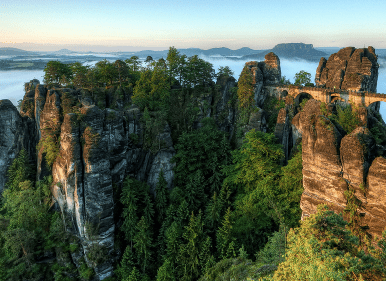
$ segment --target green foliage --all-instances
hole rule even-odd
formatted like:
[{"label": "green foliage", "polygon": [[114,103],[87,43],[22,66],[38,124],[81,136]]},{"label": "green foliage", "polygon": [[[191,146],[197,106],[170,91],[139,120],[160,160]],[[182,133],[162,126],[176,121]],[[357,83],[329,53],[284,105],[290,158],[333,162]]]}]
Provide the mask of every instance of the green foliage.
[{"label": "green foliage", "polygon": [[220,261],[206,271],[204,275],[198,280],[203,281],[213,281],[232,280],[236,281],[253,280],[262,280],[258,278],[260,278],[268,275],[278,268],[274,265],[262,265],[251,261],[242,257],[239,257],[231,259],[224,259]]},{"label": "green foliage", "polygon": [[149,149],[154,154],[163,148],[164,144],[161,139],[161,135],[164,131],[165,126],[166,122],[166,112],[161,110],[156,112],[151,112],[146,108],[145,109],[141,121],[144,125],[145,129],[144,140],[144,144],[145,148]]},{"label": "green foliage", "polygon": [[281,192],[277,185],[280,178],[280,161],[283,155],[281,146],[275,143],[275,137],[270,134],[266,134],[259,131],[252,130],[245,135],[245,139],[241,148],[233,152],[233,164],[228,166],[223,170],[228,174],[223,184],[228,185],[237,190],[234,215],[235,223],[233,227],[233,234],[239,243],[245,246],[249,255],[253,254],[264,245],[268,236],[276,226],[274,219],[280,216],[280,208],[274,208],[278,203],[278,196]]},{"label": "green foliage", "polygon": [[5,186],[12,191],[16,191],[20,189],[18,184],[27,180],[32,180],[34,175],[33,174],[33,170],[32,166],[29,162],[29,158],[27,153],[25,149],[23,148],[19,153],[12,163],[7,172],[8,179]]},{"label": "green foliage", "polygon": [[218,78],[223,77],[230,77],[234,75],[233,71],[228,67],[230,66],[226,66],[224,67],[220,66],[218,69],[218,73],[216,74]]},{"label": "green foliage", "polygon": [[163,224],[162,223],[166,217],[166,213],[169,199],[169,191],[168,189],[166,180],[165,180],[163,171],[161,170],[160,174],[159,174],[157,183],[156,187],[155,206],[156,211],[157,215],[157,219],[159,224]]},{"label": "green foliage", "polygon": [[[183,198],[189,202],[196,204],[190,206],[191,210],[196,211],[206,203],[205,197],[219,191],[223,181],[224,175],[221,170],[221,166],[228,164],[230,159],[230,147],[225,134],[217,129],[213,119],[202,119],[202,128],[193,132],[182,134],[176,146],[177,152],[172,161],[176,163],[175,170],[175,185],[185,189]],[[194,201],[198,199],[199,203]]]},{"label": "green foliage", "polygon": [[338,104],[336,107],[337,113],[333,115],[330,115],[330,119],[334,122],[336,122],[341,125],[346,132],[348,134],[349,134],[358,127],[361,126],[362,123],[359,116],[356,108],[351,108],[353,107],[349,104],[345,105],[345,106]]},{"label": "green foliage", "polygon": [[80,277],[86,280],[91,280],[95,273],[93,269],[87,266],[87,265],[84,261],[80,266],[78,270],[79,270],[79,273]]},{"label": "green foliage", "polygon": [[37,150],[42,152],[45,156],[48,168],[51,169],[52,166],[59,154],[60,146],[60,121],[55,119],[45,121],[45,122],[41,128],[42,132],[42,135],[37,146]]},{"label": "green foliage", "polygon": [[158,281],[174,281],[176,280],[174,276],[174,269],[172,266],[171,262],[167,259],[166,259],[161,267],[158,269],[156,279]]},{"label": "green foliage", "polygon": [[168,98],[169,94],[169,86],[166,70],[155,66],[154,70],[146,70],[142,72],[139,80],[134,88],[134,93],[132,97],[133,103],[137,105],[142,109],[147,108],[152,111],[157,110],[163,109]]},{"label": "green foliage", "polygon": [[136,227],[137,232],[134,237],[134,249],[136,250],[137,258],[138,262],[142,269],[142,273],[146,273],[152,258],[152,233],[150,229],[150,225],[147,219],[143,216],[142,216]]},{"label": "green foliage", "polygon": [[280,110],[280,109],[285,108],[285,104],[284,100],[278,100],[276,97],[272,96],[267,96],[265,100],[263,107],[264,110],[269,113],[267,125],[268,125],[268,131],[270,132],[274,132],[277,121],[278,114]]},{"label": "green foliage", "polygon": [[277,203],[273,207],[277,209],[276,213],[278,216],[277,218],[281,225],[287,227],[298,227],[301,216],[300,200],[303,192],[303,178],[302,153],[301,144],[297,147],[297,151],[293,157],[289,160],[287,165],[281,168],[282,172],[282,176],[279,183],[279,193],[277,197]]},{"label": "green foliage", "polygon": [[269,238],[267,243],[256,255],[256,262],[263,264],[273,264],[277,266],[279,264],[285,260],[286,240],[286,231],[284,227],[281,227],[279,231],[273,233],[271,237]]},{"label": "green foliage", "polygon": [[237,92],[238,100],[238,106],[240,113],[240,124],[247,124],[253,107],[254,97],[253,81],[253,77],[252,73],[246,65],[242,71],[239,78],[238,83],[238,88]]},{"label": "green foliage", "polygon": [[311,83],[311,74],[303,70],[302,70],[297,73],[296,73],[294,78],[295,82],[294,85],[305,86],[307,84]]},{"label": "green foliage", "polygon": [[1,280],[18,280],[24,278],[40,280],[39,279],[49,278],[49,266],[45,264],[39,264],[35,261],[51,244],[47,241],[51,234],[52,215],[48,211],[51,200],[50,186],[52,182],[51,177],[35,183],[29,180],[33,176],[30,167],[28,158],[26,152],[22,150],[14,161],[8,172],[9,180],[2,195],[2,205],[0,213],[0,250]]},{"label": "green foliage", "polygon": [[178,257],[178,263],[177,267],[181,275],[182,276],[180,280],[196,280],[200,275],[205,265],[209,258],[210,244],[210,238],[204,234],[203,227],[202,217],[201,212],[196,216],[192,213],[188,226],[186,226],[183,235],[184,243],[180,245]]},{"label": "green foliage", "polygon": [[341,215],[338,215],[331,211],[324,205],[320,205],[316,214],[310,216],[307,220],[303,221],[301,227],[290,230],[287,238],[288,246],[285,261],[280,264],[273,278],[275,280],[303,280],[307,279],[314,280],[361,280],[366,279],[371,276],[372,280],[380,280],[385,277],[382,266],[378,260],[358,249],[358,238],[345,228],[346,223]]},{"label": "green foliage", "polygon": [[70,66],[68,64],[62,63],[58,61],[49,61],[44,69],[44,83],[51,85],[55,83],[58,83],[64,85],[68,84],[69,80],[71,79],[72,73]]},{"label": "green foliage", "polygon": [[219,228],[217,232],[217,250],[218,248],[220,258],[224,259],[229,258],[233,258],[236,256],[235,251],[235,239],[232,235],[232,228],[233,223],[231,220],[231,212],[230,208],[228,208],[224,216],[223,222],[222,223],[222,227]]},{"label": "green foliage", "polygon": [[291,84],[290,80],[285,77],[287,76],[282,76],[279,83],[281,85],[291,85]]}]

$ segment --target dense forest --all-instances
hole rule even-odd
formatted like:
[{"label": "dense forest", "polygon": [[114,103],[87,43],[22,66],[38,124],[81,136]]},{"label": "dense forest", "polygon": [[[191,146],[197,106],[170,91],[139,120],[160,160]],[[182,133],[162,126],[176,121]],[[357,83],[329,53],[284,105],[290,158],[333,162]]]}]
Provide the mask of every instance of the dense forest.
[{"label": "dense forest", "polygon": [[[265,99],[264,110],[269,113],[267,132],[250,129],[248,123],[252,115],[259,110],[255,105],[252,73],[245,68],[240,76],[227,107],[235,109],[236,120],[233,132],[222,130],[218,123],[221,115],[207,98],[219,96],[219,84],[232,78],[233,72],[227,67],[222,67],[216,72],[211,64],[196,56],[187,57],[171,47],[166,59],[154,60],[149,56],[143,64],[136,56],[124,61],[101,61],[91,68],[78,63],[64,64],[57,61],[50,61],[45,68],[45,84],[52,88],[57,87],[79,89],[84,96],[90,97],[99,108],[128,109],[134,104],[143,112],[141,123],[144,128],[144,146],[155,154],[162,146],[159,136],[167,122],[171,129],[171,134],[176,152],[172,160],[174,164],[174,187],[170,190],[161,171],[154,191],[147,184],[127,175],[122,186],[116,186],[114,195],[117,226],[115,237],[116,257],[110,257],[104,248],[95,246],[77,268],[67,255],[78,250],[77,238],[69,234],[67,222],[62,213],[52,209],[51,176],[36,182],[35,168],[24,149],[20,152],[8,171],[8,181],[2,195],[0,206],[0,280],[93,280],[94,273],[90,264],[98,264],[110,258],[115,260],[115,276],[105,280],[139,281],[206,280],[386,280],[386,235],[373,241],[358,229],[353,216],[350,222],[321,204],[317,213],[301,221],[300,199],[302,192],[302,150],[301,143],[292,150],[289,161],[284,161],[283,149],[273,134],[279,110],[287,105],[273,97]],[[51,167],[58,154],[60,138],[56,127],[48,129],[36,149],[44,149],[47,165]],[[336,111],[335,120],[343,126],[355,126],[359,122],[350,107]],[[63,114],[74,113],[81,117],[78,101],[62,95]],[[297,84],[310,83],[307,73],[299,72]],[[89,224],[88,229],[89,238],[97,234],[98,225]],[[26,113],[33,110],[33,105],[22,102],[19,109]],[[302,110],[305,100],[293,113]],[[132,134],[132,142],[138,141],[137,136]],[[288,83],[284,76],[282,82]]]}]

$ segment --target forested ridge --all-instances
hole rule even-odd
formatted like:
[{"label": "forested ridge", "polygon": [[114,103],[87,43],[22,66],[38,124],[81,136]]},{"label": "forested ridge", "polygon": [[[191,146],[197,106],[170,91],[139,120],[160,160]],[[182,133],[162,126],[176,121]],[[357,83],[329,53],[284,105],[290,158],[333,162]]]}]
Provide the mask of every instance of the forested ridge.
[{"label": "forested ridge", "polygon": [[[114,276],[104,280],[144,281],[193,280],[380,280],[386,279],[386,234],[374,242],[356,229],[356,225],[331,211],[325,206],[320,206],[318,213],[301,222],[300,199],[303,191],[302,180],[302,150],[301,143],[291,151],[291,157],[285,166],[283,149],[273,134],[279,110],[287,105],[273,97],[266,98],[263,108],[269,115],[266,133],[249,127],[250,117],[261,109],[255,106],[252,74],[245,67],[225,108],[235,112],[234,130],[221,128],[221,122],[227,117],[214,106],[220,95],[220,83],[232,78],[233,72],[227,67],[222,67],[216,72],[211,64],[196,56],[187,57],[171,47],[166,59],[154,61],[149,56],[143,65],[137,57],[112,63],[106,60],[99,62],[92,68],[78,63],[68,65],[53,61],[48,63],[45,69],[45,84],[49,87],[64,87],[78,89],[101,109],[110,108],[124,110],[137,106],[143,113],[140,121],[144,129],[143,146],[155,154],[164,145],[159,137],[163,132],[165,124],[169,124],[176,153],[172,159],[174,175],[173,188],[169,189],[162,170],[159,174],[155,190],[128,174],[122,185],[114,187],[114,211],[116,215],[115,257],[96,244],[79,263],[80,267],[74,266],[70,254],[79,251],[78,238],[67,232],[69,222],[64,213],[53,209],[51,192],[52,176],[36,182],[36,168],[23,149],[9,168],[6,188],[2,194],[0,209],[0,280],[94,280],[93,266],[110,259],[114,260]],[[37,148],[44,149],[48,169],[58,156],[60,138],[56,128],[49,127]],[[82,120],[79,101],[63,94],[62,98],[63,114],[74,113]],[[340,109],[335,118],[336,122],[351,128],[357,126],[353,111]],[[99,225],[89,224],[86,230],[91,241],[97,233]],[[33,112],[33,105],[23,100],[19,108],[23,113]],[[134,134],[130,136],[134,144],[139,141],[138,136]],[[293,113],[303,108],[304,102],[298,108],[292,107]],[[98,138],[90,131],[90,138]]]}]

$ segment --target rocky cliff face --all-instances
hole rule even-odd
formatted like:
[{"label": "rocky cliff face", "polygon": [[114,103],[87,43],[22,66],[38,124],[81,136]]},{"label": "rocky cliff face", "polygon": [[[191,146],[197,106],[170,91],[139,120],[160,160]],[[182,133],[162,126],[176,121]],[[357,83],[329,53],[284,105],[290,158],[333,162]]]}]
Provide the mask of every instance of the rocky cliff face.
[{"label": "rocky cliff face", "polygon": [[[93,267],[96,273],[96,278],[101,280],[113,274],[114,240],[115,225],[114,218],[113,184],[119,188],[127,174],[147,183],[154,189],[161,169],[169,187],[172,187],[174,175],[170,161],[175,153],[168,124],[158,137],[162,146],[155,154],[143,148],[143,127],[140,121],[142,114],[135,106],[125,110],[101,109],[97,107],[92,99],[84,97],[80,91],[69,89],[48,89],[42,85],[27,85],[26,92],[21,109],[21,115],[9,100],[0,101],[0,193],[4,187],[8,168],[23,146],[37,163],[37,178],[41,179],[45,176],[52,174],[54,183],[52,187],[53,198],[66,219],[71,233],[79,238],[82,250],[80,255],[84,256],[89,266]],[[42,147],[35,158],[35,150],[39,139],[55,136],[59,137],[58,154],[52,165],[52,171],[47,166],[46,153]],[[103,250],[107,258],[102,264],[95,264],[87,258],[87,252],[96,247]],[[74,263],[79,266],[79,253],[72,258]],[[92,233],[88,230],[90,225],[98,230]]]},{"label": "rocky cliff face", "polygon": [[368,233],[380,236],[386,226],[385,205],[383,198],[386,191],[386,185],[382,184],[386,175],[384,169],[385,159],[383,155],[378,157],[374,139],[368,128],[364,127],[359,127],[347,135],[338,124],[331,122],[320,110],[321,101],[309,100],[305,106],[304,110],[295,116],[291,124],[302,134],[303,154],[303,184],[304,190],[301,200],[301,207],[303,211],[303,217],[316,212],[318,204],[327,204],[338,213],[343,213],[348,201],[347,191],[352,190],[354,194],[362,203],[356,211],[362,214],[360,224],[369,226]]},{"label": "rocky cliff face", "polygon": [[279,83],[281,78],[281,74],[280,59],[275,54],[271,52],[265,56],[265,61],[262,62],[252,61],[246,63],[245,66],[248,67],[252,74],[253,80],[254,93],[254,97],[255,105],[260,108],[263,106],[266,96],[263,90],[263,86],[274,85]]},{"label": "rocky cliff face", "polygon": [[0,192],[1,194],[7,180],[7,171],[13,160],[15,159],[22,148],[26,149],[33,163],[36,158],[35,148],[37,143],[36,130],[34,120],[27,117],[22,117],[12,103],[8,100],[0,100]]},{"label": "rocky cliff face", "polygon": [[[114,193],[118,192],[126,177],[130,176],[149,184],[151,191],[155,189],[161,169],[169,188],[173,187],[174,174],[171,160],[175,153],[169,125],[165,124],[163,129],[156,137],[160,145],[157,151],[145,149],[145,129],[141,121],[142,113],[135,105],[125,109],[121,106],[116,106],[115,109],[98,107],[94,98],[82,90],[59,88],[48,88],[33,81],[26,83],[26,93],[19,112],[9,100],[0,101],[0,192],[4,189],[7,170],[23,146],[27,150],[37,169],[37,180],[52,174],[53,179],[52,191],[53,200],[65,219],[68,231],[77,238],[81,250],[71,254],[71,262],[79,267],[81,256],[85,259],[89,267],[94,267],[97,281],[113,275],[113,262],[119,255],[114,248],[115,223],[120,214],[115,214]],[[210,97],[215,109],[212,114],[221,130],[228,132],[232,136],[234,132],[235,113],[232,89],[235,85],[235,78],[229,77],[218,81],[220,91],[217,97]],[[96,263],[88,258],[88,254],[96,249],[107,257],[103,262]],[[56,146],[57,153],[52,160],[52,165],[48,168],[46,145]],[[38,141],[52,138],[55,142],[43,145],[36,151]],[[99,106],[111,103],[108,94]]]},{"label": "rocky cliff face", "polygon": [[328,60],[321,58],[316,73],[315,80],[316,86],[330,88],[347,90],[377,92],[378,67],[377,58],[374,48],[372,47],[357,49],[353,47],[348,47],[343,49],[342,49],[337,53],[331,55]]}]

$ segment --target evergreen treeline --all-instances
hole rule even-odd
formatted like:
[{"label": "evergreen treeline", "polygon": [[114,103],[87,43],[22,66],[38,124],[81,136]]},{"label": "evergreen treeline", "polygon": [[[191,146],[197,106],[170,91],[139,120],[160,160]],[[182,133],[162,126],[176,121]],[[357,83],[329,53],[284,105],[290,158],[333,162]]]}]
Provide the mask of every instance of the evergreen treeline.
[{"label": "evergreen treeline", "polygon": [[[252,81],[249,73],[244,70],[234,94],[238,113],[237,130],[239,139],[229,139],[227,133],[220,131],[213,117],[203,118],[202,111],[214,105],[206,102],[207,95],[219,96],[219,90],[213,81],[214,77],[225,78],[233,74],[227,67],[221,68],[216,75],[212,65],[195,56],[189,58],[179,54],[175,48],[170,48],[167,58],[155,62],[148,58],[146,67],[142,67],[137,57],[113,63],[106,61],[98,62],[95,67],[86,67],[77,63],[70,65],[53,62],[47,63],[45,79],[47,84],[59,84],[96,91],[101,87],[112,87],[131,95],[131,102],[139,106],[144,113],[141,121],[145,129],[145,148],[155,151],[161,147],[156,138],[167,121],[171,127],[176,153],[173,159],[175,176],[173,189],[168,189],[162,170],[159,175],[156,189],[152,191],[147,184],[130,177],[126,178],[122,187],[117,188],[117,208],[121,209],[121,222],[114,241],[122,254],[116,265],[114,280],[135,281],[155,280],[159,281],[186,280],[313,280],[381,280],[385,277],[386,255],[386,235],[377,245],[369,243],[365,245],[348,229],[343,218],[322,206],[318,213],[300,224],[301,209],[299,205],[302,192],[302,165],[301,144],[286,165],[282,167],[283,151],[271,132],[265,133],[253,130],[243,134],[243,127],[248,121],[250,114],[258,109],[252,105]],[[77,238],[66,234],[66,220],[62,213],[51,211],[50,177],[35,183],[34,169],[30,164],[27,153],[22,150],[9,169],[7,186],[2,195],[0,218],[0,280],[90,280],[94,274],[83,259],[79,269],[71,262],[70,253],[78,251]],[[283,104],[271,98],[266,101],[274,116]],[[87,257],[97,263],[105,257]],[[62,262],[58,263],[56,257],[60,257]]]}]

